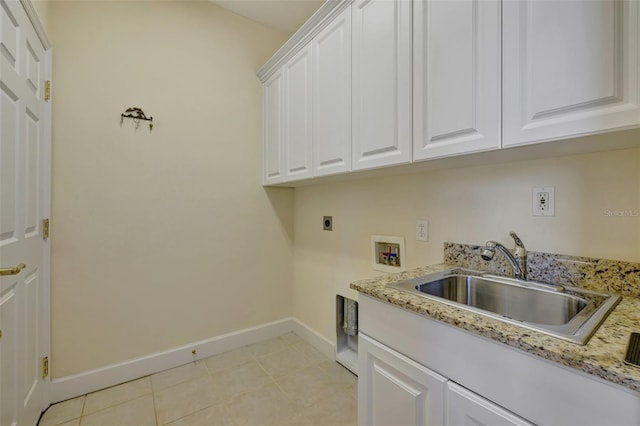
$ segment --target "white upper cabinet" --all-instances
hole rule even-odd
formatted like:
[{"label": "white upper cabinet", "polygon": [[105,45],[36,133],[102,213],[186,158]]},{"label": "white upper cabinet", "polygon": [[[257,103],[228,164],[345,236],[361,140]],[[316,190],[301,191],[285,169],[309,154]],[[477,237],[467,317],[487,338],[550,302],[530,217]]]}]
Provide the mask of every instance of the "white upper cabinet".
[{"label": "white upper cabinet", "polygon": [[263,85],[264,114],[263,133],[264,145],[263,152],[263,184],[269,184],[281,183],[284,179],[283,154],[283,124],[284,82],[282,70],[278,69]]},{"label": "white upper cabinet", "polygon": [[279,184],[316,177],[557,140],[640,126],[640,0],[338,0],[327,2],[258,73],[264,85],[264,185]]},{"label": "white upper cabinet", "polygon": [[501,52],[501,15],[500,2],[495,0],[466,0],[454,1],[436,0],[424,1],[416,0],[414,4],[414,16],[413,61],[414,65],[413,110],[414,123],[413,146],[413,160],[420,160],[495,149],[500,148],[500,98],[501,76],[500,60]]},{"label": "white upper cabinet", "polygon": [[603,0],[577,1],[504,1],[504,46],[503,69],[504,80],[503,145],[510,146],[594,133],[640,124],[639,91],[640,74],[638,61],[639,43],[638,26],[639,18],[639,1]]},{"label": "white upper cabinet", "polygon": [[338,16],[330,22],[328,26],[315,36],[312,42],[313,84],[312,96],[313,110],[313,175],[318,176],[346,172],[351,170],[351,8],[349,7]]},{"label": "white upper cabinet", "polygon": [[412,65],[411,0],[357,0],[352,6],[352,103],[352,168],[356,170],[411,162],[411,104],[412,100],[411,85]]},{"label": "white upper cabinet", "polygon": [[284,79],[285,83],[284,96],[284,159],[286,179],[288,181],[312,177],[312,64],[311,45],[308,45],[284,65]]}]

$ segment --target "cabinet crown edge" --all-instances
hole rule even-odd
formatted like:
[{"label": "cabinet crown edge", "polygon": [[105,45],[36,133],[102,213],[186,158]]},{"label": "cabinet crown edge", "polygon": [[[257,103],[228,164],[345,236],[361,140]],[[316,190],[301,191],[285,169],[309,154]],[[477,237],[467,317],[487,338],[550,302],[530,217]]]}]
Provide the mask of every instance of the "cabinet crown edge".
[{"label": "cabinet crown edge", "polygon": [[301,50],[325,27],[339,14],[355,0],[327,0],[285,43],[258,71],[256,75],[262,83],[269,79],[272,74],[283,64]]}]

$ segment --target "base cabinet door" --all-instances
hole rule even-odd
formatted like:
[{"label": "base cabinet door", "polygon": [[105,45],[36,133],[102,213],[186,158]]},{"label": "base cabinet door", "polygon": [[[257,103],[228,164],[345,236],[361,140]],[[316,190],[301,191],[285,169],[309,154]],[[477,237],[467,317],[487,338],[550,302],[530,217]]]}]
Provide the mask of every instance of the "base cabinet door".
[{"label": "base cabinet door", "polygon": [[504,99],[503,118],[503,143],[505,147],[569,137],[640,125],[640,99],[639,34],[640,2],[620,0],[586,0],[582,1],[504,1],[503,6],[503,95]]},{"label": "base cabinet door", "polygon": [[460,386],[453,382],[447,382],[447,399],[446,426],[457,426],[470,425],[479,426],[483,425],[502,426],[532,426],[534,425],[499,406]]},{"label": "base cabinet door", "polygon": [[447,379],[404,356],[379,343],[363,334],[359,334],[359,357],[358,410],[358,426],[417,426],[438,426],[444,424],[444,396]]}]

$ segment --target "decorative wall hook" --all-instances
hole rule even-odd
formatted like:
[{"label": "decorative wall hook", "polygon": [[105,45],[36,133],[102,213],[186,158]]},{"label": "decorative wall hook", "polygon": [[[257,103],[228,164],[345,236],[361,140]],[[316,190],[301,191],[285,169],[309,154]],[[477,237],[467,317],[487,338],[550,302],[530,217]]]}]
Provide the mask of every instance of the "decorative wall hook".
[{"label": "decorative wall hook", "polygon": [[130,107],[125,110],[121,115],[120,125],[122,126],[123,122],[125,118],[129,118],[133,119],[136,125],[136,130],[139,126],[139,120],[149,121],[149,128],[151,132],[153,128],[153,117],[147,117],[143,110],[137,107]]}]

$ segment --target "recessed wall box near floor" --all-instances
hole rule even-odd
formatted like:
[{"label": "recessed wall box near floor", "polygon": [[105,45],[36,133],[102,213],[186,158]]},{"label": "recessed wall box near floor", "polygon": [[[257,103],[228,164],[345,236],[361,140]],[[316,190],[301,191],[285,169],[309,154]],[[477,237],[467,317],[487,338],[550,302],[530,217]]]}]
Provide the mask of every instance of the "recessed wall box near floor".
[{"label": "recessed wall box near floor", "polygon": [[376,236],[371,236],[372,254],[372,263],[373,269],[385,272],[398,272],[406,270],[405,261],[405,243],[403,237],[387,236]]},{"label": "recessed wall box near floor", "polygon": [[336,345],[336,361],[355,374],[358,375],[358,302],[340,295],[336,295],[336,330],[337,334]]}]

